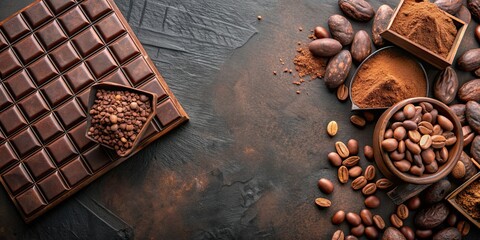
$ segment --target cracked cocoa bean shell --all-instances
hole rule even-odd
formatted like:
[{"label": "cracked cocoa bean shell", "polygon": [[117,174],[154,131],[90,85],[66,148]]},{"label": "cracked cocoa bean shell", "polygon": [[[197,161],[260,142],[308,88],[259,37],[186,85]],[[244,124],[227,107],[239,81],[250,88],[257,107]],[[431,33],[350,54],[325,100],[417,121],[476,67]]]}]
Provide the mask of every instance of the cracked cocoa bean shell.
[{"label": "cracked cocoa bean shell", "polygon": [[457,75],[455,71],[452,67],[447,67],[445,70],[440,73],[436,80],[434,87],[434,96],[439,100],[446,104],[450,103],[454,100],[457,93],[459,84],[458,83],[458,79]]},{"label": "cracked cocoa bean shell", "polygon": [[349,45],[353,41],[354,33],[353,28],[350,22],[344,17],[340,15],[336,14],[329,17],[328,22],[329,29],[331,33],[333,38],[337,40],[344,46]]},{"label": "cracked cocoa bean shell", "polygon": [[364,22],[366,22],[372,19],[375,13],[375,12],[373,8],[367,1],[363,0],[339,0],[338,3],[340,8],[344,14],[353,19],[357,21]]},{"label": "cracked cocoa bean shell", "polygon": [[[480,101],[480,79],[475,79],[467,82],[462,85],[458,91],[458,95],[459,99],[465,102],[470,101]],[[479,58],[480,60],[480,56],[479,54]]]},{"label": "cracked cocoa bean shell", "polygon": [[387,6],[386,4],[379,7],[375,15],[372,27],[372,36],[374,44],[379,47],[384,46],[385,43],[383,39],[380,35],[382,33],[387,29],[389,23],[394,12],[392,8],[388,5]]},{"label": "cracked cocoa bean shell", "polygon": [[352,56],[348,50],[343,50],[332,58],[330,60],[327,66],[324,81],[327,87],[332,89],[336,88],[342,84],[343,84],[349,73],[352,63]]}]

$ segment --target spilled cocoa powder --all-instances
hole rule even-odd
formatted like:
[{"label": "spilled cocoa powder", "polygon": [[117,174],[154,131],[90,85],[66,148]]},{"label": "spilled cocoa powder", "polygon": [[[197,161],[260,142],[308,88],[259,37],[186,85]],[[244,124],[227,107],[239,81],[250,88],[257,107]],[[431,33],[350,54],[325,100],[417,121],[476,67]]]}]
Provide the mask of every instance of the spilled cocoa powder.
[{"label": "spilled cocoa powder", "polygon": [[473,218],[477,220],[480,220],[480,183],[479,181],[475,181],[464,189],[463,191],[458,194],[455,200],[461,207],[465,209],[468,214]]},{"label": "spilled cocoa powder", "polygon": [[300,78],[309,75],[312,79],[317,78],[321,78],[324,76],[328,60],[328,58],[321,58],[313,56],[307,46],[303,46],[297,49],[297,54],[293,61],[295,65],[295,69],[298,73]]},{"label": "spilled cocoa powder", "polygon": [[457,34],[457,30],[451,18],[444,12],[434,4],[427,1],[421,2],[409,1],[405,1],[396,18],[392,25],[391,29],[396,32],[421,45],[433,52],[445,58],[447,57]]},{"label": "spilled cocoa powder", "polygon": [[353,80],[352,87],[352,99],[355,104],[362,108],[375,108],[388,107],[404,99],[413,97],[426,96],[427,89],[424,72],[417,61],[406,55],[402,52],[394,48],[389,48],[378,53],[367,60],[358,70],[357,74]]}]

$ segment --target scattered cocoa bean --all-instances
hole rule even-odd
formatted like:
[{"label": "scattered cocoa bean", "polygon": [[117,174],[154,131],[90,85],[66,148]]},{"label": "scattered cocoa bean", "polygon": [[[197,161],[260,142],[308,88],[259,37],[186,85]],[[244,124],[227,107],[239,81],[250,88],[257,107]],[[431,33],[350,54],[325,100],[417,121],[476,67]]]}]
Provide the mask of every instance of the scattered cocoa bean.
[{"label": "scattered cocoa bean", "polygon": [[384,41],[380,34],[384,32],[387,28],[392,16],[394,12],[392,8],[388,5],[384,4],[379,7],[375,15],[372,27],[372,36],[374,44],[378,47],[384,46]]},{"label": "scattered cocoa bean", "polygon": [[353,28],[350,22],[344,17],[340,15],[336,14],[331,16],[330,16],[328,20],[328,25],[333,38],[337,40],[344,46],[351,44],[353,40],[354,34]]},{"label": "scattered cocoa bean", "polygon": [[462,0],[435,0],[434,2],[439,8],[448,13],[454,15],[459,11],[462,6]]},{"label": "scattered cocoa bean", "polygon": [[366,57],[370,55],[372,49],[371,46],[371,41],[370,37],[366,31],[362,30],[359,30],[354,36],[354,38],[351,47],[351,53],[353,60],[357,62],[358,63],[362,62]]},{"label": "scattered cocoa bean", "polygon": [[468,71],[473,71],[479,68],[480,68],[480,48],[474,48],[476,49],[471,49],[464,52],[457,61],[458,65],[461,70]]},{"label": "scattered cocoa bean", "polygon": [[368,21],[373,18],[373,17],[375,13],[373,8],[367,1],[363,0],[339,0],[338,3],[340,8],[344,14],[353,19],[357,21],[365,22]]},{"label": "scattered cocoa bean", "polygon": [[338,54],[331,58],[327,66],[324,81],[327,87],[333,89],[338,87],[343,84],[345,80],[349,73],[352,63],[352,58],[350,52],[347,50],[341,50]]},{"label": "scattered cocoa bean", "polygon": [[458,85],[458,80],[457,75],[455,71],[452,67],[449,66],[444,70],[440,73],[436,80],[434,87],[434,96],[439,100],[446,104],[448,104],[452,102],[457,94],[459,83]]},{"label": "scattered cocoa bean", "polygon": [[318,39],[313,41],[309,43],[308,47],[312,54],[318,57],[331,57],[337,54],[342,50],[342,46],[340,42],[334,39],[330,38],[321,38],[323,39]]},{"label": "scattered cocoa bean", "polygon": [[[467,82],[462,85],[458,91],[458,95],[459,99],[465,102],[472,101],[480,101],[480,79],[475,79]],[[480,60],[480,56],[479,54],[479,58]]]}]

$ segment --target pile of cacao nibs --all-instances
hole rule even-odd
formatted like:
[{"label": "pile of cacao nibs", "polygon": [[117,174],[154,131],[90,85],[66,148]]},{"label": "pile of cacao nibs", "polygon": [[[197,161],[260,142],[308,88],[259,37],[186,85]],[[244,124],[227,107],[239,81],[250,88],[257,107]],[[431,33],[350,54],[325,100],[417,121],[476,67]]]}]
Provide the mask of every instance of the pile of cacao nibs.
[{"label": "pile of cacao nibs", "polygon": [[122,155],[132,148],[134,143],[152,111],[151,104],[151,100],[146,95],[134,93],[126,91],[114,91],[99,89],[96,94],[96,98],[92,107],[89,112],[91,116],[91,126],[87,134],[96,141],[109,146],[116,150],[118,155]]}]

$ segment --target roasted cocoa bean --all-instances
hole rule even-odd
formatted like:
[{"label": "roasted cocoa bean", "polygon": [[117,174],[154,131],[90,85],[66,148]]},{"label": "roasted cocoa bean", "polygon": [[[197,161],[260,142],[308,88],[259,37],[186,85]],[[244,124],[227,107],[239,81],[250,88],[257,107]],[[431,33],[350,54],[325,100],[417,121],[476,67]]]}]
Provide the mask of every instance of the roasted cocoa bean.
[{"label": "roasted cocoa bean", "polygon": [[341,224],[345,219],[346,213],[342,210],[337,211],[334,215],[333,215],[331,220],[332,224],[337,225]]},{"label": "roasted cocoa bean", "polygon": [[367,181],[364,176],[360,176],[358,177],[352,181],[351,185],[352,189],[357,190],[361,189],[367,185]]},{"label": "roasted cocoa bean", "polygon": [[448,225],[452,227],[456,225],[457,219],[457,218],[456,214],[452,213],[450,213],[447,218],[446,221]]},{"label": "roasted cocoa bean", "polygon": [[480,21],[480,0],[467,0],[467,6],[470,12],[474,18],[478,21]]},{"label": "roasted cocoa bean", "polygon": [[376,185],[378,189],[383,190],[388,189],[393,186],[393,181],[392,183],[389,179],[385,178],[381,178],[376,181]]},{"label": "roasted cocoa bean", "polygon": [[362,116],[354,114],[350,118],[351,123],[360,128],[361,128],[365,127],[366,123],[366,121]]},{"label": "roasted cocoa bean", "polygon": [[336,174],[339,176],[337,176],[339,180],[339,182],[343,183],[347,183],[349,179],[349,173],[347,167],[343,166],[340,166],[338,169],[338,173]]},{"label": "roasted cocoa bean", "polygon": [[457,62],[460,69],[466,71],[473,71],[479,68],[480,68],[480,48],[474,48],[476,49],[472,49],[468,50],[461,55]]},{"label": "roasted cocoa bean", "polygon": [[327,87],[333,89],[338,87],[343,84],[345,80],[349,73],[352,63],[352,58],[350,52],[347,50],[341,50],[338,54],[331,58],[327,66],[324,81]]},{"label": "roasted cocoa bean", "polygon": [[345,240],[358,240],[358,238],[357,237],[352,235],[349,235],[345,237]]},{"label": "roasted cocoa bean", "polygon": [[382,237],[382,240],[406,240],[405,236],[397,229],[392,227],[388,227],[385,231]]},{"label": "roasted cocoa bean", "polygon": [[[475,27],[475,35],[477,40],[480,41],[480,25],[477,25],[476,29]],[[476,73],[480,71],[480,68],[476,70],[475,73],[476,75],[480,77],[480,74]]]},{"label": "roasted cocoa bean", "polygon": [[406,226],[403,226],[399,229],[402,234],[404,235],[407,240],[414,240],[415,238],[415,234],[413,230],[413,229],[408,226],[404,225]]},{"label": "roasted cocoa bean", "polygon": [[347,147],[343,142],[339,141],[338,140],[335,144],[335,146],[336,150],[340,157],[345,158],[346,158],[350,155],[349,151]]},{"label": "roasted cocoa bean", "polygon": [[359,149],[359,145],[357,140],[353,139],[350,139],[348,140],[346,145],[349,151],[350,155],[358,155]]},{"label": "roasted cocoa bean", "polygon": [[338,100],[342,102],[347,100],[349,95],[349,91],[348,87],[344,84],[341,84],[337,89],[336,95],[337,95]]},{"label": "roasted cocoa bean", "polygon": [[364,195],[366,196],[374,194],[376,191],[376,187],[375,183],[369,183],[365,185],[362,189],[363,196]]},{"label": "roasted cocoa bean", "polygon": [[439,202],[444,199],[445,196],[450,192],[451,184],[448,180],[441,180],[433,184],[426,189],[425,190],[423,194],[424,198],[423,198],[426,203],[430,204]]},{"label": "roasted cocoa bean", "polygon": [[387,28],[392,16],[394,12],[392,8],[388,5],[384,4],[384,5],[380,6],[377,11],[375,15],[372,27],[372,36],[374,44],[378,47],[384,46],[384,41],[380,34],[384,32]]},{"label": "roasted cocoa bean", "polygon": [[331,201],[325,198],[316,198],[315,201],[316,204],[321,207],[326,208],[330,207],[332,203],[331,202]]},{"label": "roasted cocoa bean", "polygon": [[409,214],[409,210],[407,206],[403,204],[401,204],[397,206],[397,208],[396,213],[399,218],[403,220],[406,220],[408,218]]},{"label": "roasted cocoa bean", "polygon": [[345,238],[344,232],[341,230],[337,230],[332,236],[332,240],[344,240]]},{"label": "roasted cocoa bean", "polygon": [[360,157],[358,156],[351,156],[347,158],[342,162],[342,166],[343,165],[347,167],[351,167],[355,166],[359,163],[360,159]]},{"label": "roasted cocoa bean", "polygon": [[447,12],[452,15],[455,15],[460,9],[462,5],[463,0],[435,0],[434,3],[435,4],[441,9],[446,12]]},{"label": "roasted cocoa bean", "polygon": [[466,105],[466,119],[469,125],[472,129],[474,131],[478,134],[480,134],[480,104],[474,101],[469,101]]},{"label": "roasted cocoa bean", "polygon": [[364,205],[369,208],[373,209],[379,207],[380,205],[380,199],[377,197],[373,195],[368,197],[364,200]]},{"label": "roasted cocoa bean", "polygon": [[371,161],[374,158],[373,149],[371,146],[367,145],[365,145],[363,151],[364,149],[364,155],[366,159]]},{"label": "roasted cocoa bean", "polygon": [[364,22],[368,21],[373,18],[373,17],[375,13],[373,8],[367,1],[363,0],[339,0],[338,3],[340,8],[344,14],[353,19],[357,21]]},{"label": "roasted cocoa bean", "polygon": [[373,215],[371,211],[367,209],[364,209],[360,211],[360,216],[364,225],[370,226],[373,225]]},{"label": "roasted cocoa bean", "polygon": [[334,39],[330,38],[321,38],[323,39],[318,39],[313,41],[309,43],[308,47],[312,54],[318,57],[331,57],[337,54],[342,50],[342,46],[340,42]]},{"label": "roasted cocoa bean", "polygon": [[457,161],[457,162],[453,169],[452,170],[451,175],[456,179],[461,179],[465,177],[466,171],[464,163],[461,161]]},{"label": "roasted cocoa bean", "polygon": [[339,154],[335,152],[330,152],[327,156],[328,159],[331,164],[332,165],[336,167],[337,167],[341,166],[342,162],[342,160]]},{"label": "roasted cocoa bean", "polygon": [[392,225],[393,226],[397,228],[399,228],[403,226],[403,221],[399,218],[397,214],[394,213],[390,215],[390,221]]},{"label": "roasted cocoa bean", "polygon": [[448,227],[448,228],[442,230],[438,232],[433,236],[432,240],[461,240],[462,238],[461,234],[456,228],[452,227]]},{"label": "roasted cocoa bean", "polygon": [[378,239],[379,234],[378,230],[374,227],[373,226],[369,226],[365,228],[364,233],[367,238],[373,240]]},{"label": "roasted cocoa bean", "polygon": [[366,57],[370,55],[372,49],[371,44],[371,40],[367,32],[363,30],[359,30],[354,36],[354,38],[351,47],[351,53],[353,60],[357,62],[358,63],[362,62]]},{"label": "roasted cocoa bean", "polygon": [[355,178],[359,177],[362,173],[363,170],[362,169],[360,166],[355,166],[353,167],[348,170],[349,174],[350,177],[354,179]]},{"label": "roasted cocoa bean", "polygon": [[368,165],[370,166],[367,166],[365,170],[365,174],[364,175],[367,181],[370,181],[374,179],[376,174],[375,167],[372,165]]},{"label": "roasted cocoa bean", "polygon": [[460,232],[461,236],[467,236],[470,230],[470,223],[466,221],[462,220],[463,221],[459,221],[457,225],[457,230]]},{"label": "roasted cocoa bean", "polygon": [[419,197],[417,196],[413,196],[415,197],[410,198],[407,202],[406,204],[409,210],[413,210],[411,211],[418,209],[421,205],[421,201]]},{"label": "roasted cocoa bean", "polygon": [[375,225],[378,229],[382,230],[384,229],[386,225],[384,220],[383,219],[380,215],[376,215],[374,216],[373,217],[373,221]]},{"label": "roasted cocoa bean", "polygon": [[364,234],[365,226],[362,224],[359,225],[350,229],[350,233],[353,235],[357,237],[361,237]]},{"label": "roasted cocoa bean", "polygon": [[463,162],[463,163],[465,166],[465,177],[462,179],[464,180],[468,179],[475,175],[477,173],[477,169],[473,162],[471,160],[467,153],[466,154],[463,150],[462,153],[459,159],[459,161]]},{"label": "roasted cocoa bean", "polygon": [[445,203],[441,202],[440,202],[421,210],[417,214],[414,221],[416,226],[421,229],[432,229],[437,226],[441,224],[447,217],[450,212],[449,208],[448,207]]},{"label": "roasted cocoa bean", "polygon": [[329,17],[328,21],[328,25],[333,38],[337,40],[344,46],[351,44],[353,40],[354,34],[353,28],[350,22],[344,17],[340,15],[336,14]]},{"label": "roasted cocoa bean", "polygon": [[328,38],[330,38],[330,34],[328,30],[326,28],[319,26],[318,26],[314,28],[314,34],[317,39]]},{"label": "roasted cocoa bean", "polygon": [[[458,95],[459,99],[465,102],[472,101],[480,101],[480,79],[474,79],[464,83],[458,91]],[[480,59],[480,54],[478,58]]]},{"label": "roasted cocoa bean", "polygon": [[381,144],[383,149],[386,151],[391,152],[397,149],[398,143],[396,139],[390,138],[388,139],[383,140]]},{"label": "roasted cocoa bean", "polygon": [[334,189],[334,185],[333,184],[330,180],[324,178],[320,178],[322,179],[319,179],[317,184],[321,191],[327,194],[328,194],[332,193]]},{"label": "roasted cocoa bean", "polygon": [[433,235],[433,231],[430,229],[423,230],[421,229],[417,229],[415,232],[416,237],[417,237],[421,239],[425,239],[429,238]]},{"label": "roasted cocoa bean", "polygon": [[434,87],[434,96],[439,100],[446,104],[450,103],[454,100],[457,93],[459,84],[458,83],[458,79],[457,75],[455,71],[452,67],[448,66],[445,70],[440,73],[436,80]]},{"label": "roasted cocoa bean", "polygon": [[350,212],[346,214],[346,219],[348,223],[352,226],[357,226],[361,224],[361,218],[358,214],[351,212]]}]

